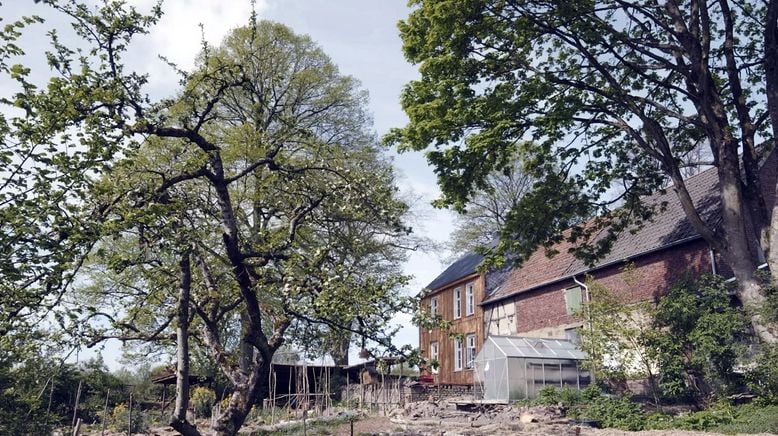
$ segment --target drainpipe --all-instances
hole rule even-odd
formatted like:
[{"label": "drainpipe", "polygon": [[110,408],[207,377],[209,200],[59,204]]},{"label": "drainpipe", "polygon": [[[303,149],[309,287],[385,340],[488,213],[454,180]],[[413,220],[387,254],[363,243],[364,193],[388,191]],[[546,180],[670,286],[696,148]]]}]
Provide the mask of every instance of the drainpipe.
[{"label": "drainpipe", "polygon": [[711,265],[712,274],[717,276],[717,271],[716,264],[715,255],[714,251],[712,247],[709,247],[709,253]]},{"label": "drainpipe", "polygon": [[590,331],[594,330],[593,329],[592,325],[589,305],[591,302],[590,294],[589,293],[588,286],[584,283],[578,280],[575,275],[572,276],[573,280],[577,285],[581,286],[584,291],[584,294],[587,305],[587,317]]}]

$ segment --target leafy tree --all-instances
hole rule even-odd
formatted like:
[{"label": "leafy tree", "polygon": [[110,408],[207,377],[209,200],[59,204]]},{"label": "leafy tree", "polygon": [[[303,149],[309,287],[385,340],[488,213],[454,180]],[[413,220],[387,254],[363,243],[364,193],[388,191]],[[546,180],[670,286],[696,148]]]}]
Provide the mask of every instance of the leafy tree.
[{"label": "leafy tree", "polygon": [[[761,184],[759,163],[771,149],[778,126],[778,69],[773,61],[778,53],[778,0],[759,3],[739,1],[578,1],[546,2],[507,0],[414,0],[409,18],[399,24],[407,59],[420,65],[421,78],[408,84],[400,100],[411,121],[406,127],[393,130],[386,139],[401,149],[427,149],[443,192],[440,204],[462,208],[491,171],[506,168],[518,148],[524,150],[529,172],[538,182],[509,215],[491,260],[499,263],[510,252],[520,261],[540,246],[548,247],[565,238],[580,243],[575,254],[590,262],[609,249],[619,232],[638,226],[654,212],[640,202],[640,196],[662,189],[669,180],[692,226],[732,268],[738,281],[738,296],[751,310],[761,307],[766,301],[754,273],[764,257],[774,272],[778,267],[778,216],[766,201],[777,186]],[[682,162],[698,143],[706,143],[720,180],[721,221],[705,222],[694,206],[682,175]],[[755,309],[751,321],[763,341],[775,342],[774,326]],[[579,220],[595,213],[598,217],[584,225]],[[612,195],[614,186],[620,186],[620,195]]]},{"label": "leafy tree", "polygon": [[626,305],[612,291],[590,278],[587,282],[589,300],[576,315],[584,322],[580,331],[581,347],[588,355],[587,363],[596,380],[614,385],[621,384],[630,379],[648,379],[655,399],[658,404],[659,394],[656,384],[657,370],[658,366],[655,356],[648,348],[647,340],[654,330],[653,324],[655,309],[652,302],[646,301]]},{"label": "leafy tree", "polygon": [[655,333],[648,337],[647,343],[661,369],[659,383],[663,393],[670,398],[692,399],[703,403],[709,400],[710,395],[720,395],[728,393],[738,386],[739,381],[732,370],[745,349],[748,338],[746,317],[740,309],[733,307],[726,282],[718,276],[704,275],[695,281],[685,280],[675,284],[666,297],[659,301],[653,324]]},{"label": "leafy tree", "polygon": [[[65,309],[61,303],[87,253],[96,239],[95,225],[102,215],[102,209],[79,210],[90,189],[93,174],[98,173],[117,150],[106,138],[106,132],[98,127],[92,118],[83,115],[90,109],[90,99],[105,92],[105,83],[99,80],[92,82],[93,87],[77,96],[71,94],[62,80],[53,79],[45,92],[32,81],[30,68],[20,63],[29,60],[19,41],[26,27],[42,23],[42,18],[33,16],[5,25],[0,32],[0,79],[4,83],[0,104],[4,107],[0,119],[0,359],[21,359],[45,342],[54,342],[55,336],[46,336],[45,325],[59,324],[60,330],[74,312]],[[50,64],[75,82],[84,78],[69,65],[63,65],[52,55]],[[57,95],[55,99],[44,98],[46,92]],[[70,119],[59,116],[66,113],[75,116]],[[79,110],[83,111],[78,117],[73,114]],[[72,146],[77,138],[79,146]]]},{"label": "leafy tree", "polygon": [[343,330],[366,337],[382,346],[391,347],[389,322],[396,311],[410,308],[410,300],[399,293],[407,279],[396,271],[399,242],[410,231],[401,221],[408,206],[398,200],[390,164],[380,156],[365,110],[366,96],[353,78],[343,76],[315,43],[279,24],[256,22],[232,32],[219,47],[205,46],[193,72],[181,72],[182,89],[174,98],[151,104],[142,91],[146,78],[126,71],[121,58],[133,35],[144,32],[160,15],[157,8],[147,17],[119,2],[106,3],[94,10],[76,2],[49,3],[72,18],[76,32],[91,49],[80,53],[56,42],[49,60],[61,72],[35,100],[37,111],[65,104],[67,109],[45,113],[53,119],[79,127],[94,126],[96,143],[115,152],[94,180],[78,211],[101,210],[94,232],[99,236],[91,253],[92,297],[75,300],[83,314],[78,333],[97,341],[110,337],[175,346],[177,353],[177,403],[170,423],[182,434],[200,434],[187,419],[190,342],[205,349],[232,385],[233,393],[214,430],[219,434],[236,434],[253,404],[267,393],[268,374],[274,353],[297,331]]},{"label": "leafy tree", "polygon": [[522,170],[523,162],[517,158],[512,164],[501,171],[495,171],[486,177],[484,186],[475,192],[456,218],[454,231],[451,236],[451,250],[457,256],[472,251],[488,247],[495,242],[501,230],[507,222],[508,215],[518,204],[523,195],[531,189],[533,182],[532,178]]}]

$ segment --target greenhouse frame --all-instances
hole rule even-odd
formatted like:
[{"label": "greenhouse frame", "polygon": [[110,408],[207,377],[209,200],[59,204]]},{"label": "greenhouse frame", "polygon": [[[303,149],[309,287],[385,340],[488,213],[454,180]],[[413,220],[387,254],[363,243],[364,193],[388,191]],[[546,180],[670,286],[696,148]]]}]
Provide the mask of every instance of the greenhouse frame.
[{"label": "greenhouse frame", "polygon": [[484,400],[507,402],[522,399],[531,399],[536,397],[540,389],[550,386],[582,390],[592,382],[590,373],[581,367],[581,361],[587,357],[573,342],[565,340],[504,336],[489,336],[475,359],[476,381],[481,387]]}]

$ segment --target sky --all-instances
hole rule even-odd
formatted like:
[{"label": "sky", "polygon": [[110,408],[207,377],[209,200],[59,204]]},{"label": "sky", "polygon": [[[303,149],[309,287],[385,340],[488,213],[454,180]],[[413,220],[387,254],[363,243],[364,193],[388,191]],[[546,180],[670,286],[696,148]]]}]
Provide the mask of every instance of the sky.
[{"label": "sky", "polygon": [[[340,68],[341,73],[355,77],[370,94],[370,106],[377,134],[381,136],[393,127],[403,126],[407,120],[399,104],[399,96],[404,85],[418,76],[416,68],[404,60],[396,24],[408,14],[406,0],[257,0],[255,6],[259,18],[276,21],[287,25],[296,33],[310,35]],[[158,57],[162,56],[184,69],[191,68],[201,44],[201,34],[211,44],[216,45],[231,29],[248,23],[251,7],[250,0],[164,0],[162,7],[165,14],[149,35],[145,36],[132,46],[126,62],[137,70],[149,73],[150,81],[148,91],[153,97],[166,97],[177,88],[177,78],[169,66]],[[431,208],[430,203],[439,193],[434,174],[421,153],[411,152],[398,155],[390,150],[399,178],[399,185],[404,196],[413,199],[414,232],[443,244],[454,227],[451,212]],[[45,6],[26,0],[5,0],[0,7],[0,14],[6,22],[22,14],[37,14],[47,18],[48,22],[25,37],[24,45],[28,47],[47,43],[44,29],[55,28],[67,37],[67,23],[51,17]],[[447,252],[414,252],[404,266],[405,273],[414,277],[406,292],[416,294],[442,270]],[[403,326],[397,338],[397,345],[418,345],[418,329],[410,324],[410,318],[402,316],[396,319],[397,324]],[[118,364],[117,346],[108,346],[104,352],[106,362],[113,370]],[[157,0],[127,0],[141,10],[148,10]],[[42,65],[42,59],[31,59],[32,66]]]}]

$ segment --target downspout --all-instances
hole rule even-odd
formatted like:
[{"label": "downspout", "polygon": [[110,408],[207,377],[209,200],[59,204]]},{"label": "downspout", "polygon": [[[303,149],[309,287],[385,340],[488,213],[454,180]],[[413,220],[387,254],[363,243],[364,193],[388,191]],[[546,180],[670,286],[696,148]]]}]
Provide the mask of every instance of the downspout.
[{"label": "downspout", "polygon": [[717,275],[717,271],[716,264],[715,255],[714,251],[712,247],[709,247],[709,252],[711,267],[712,273],[713,275]]},{"label": "downspout", "polygon": [[578,280],[574,274],[572,277],[575,284],[581,286],[584,291],[585,300],[587,305],[587,318],[590,330],[591,332],[592,328],[589,303],[590,305],[591,300],[588,288],[586,284]]},{"label": "downspout", "polygon": [[[590,332],[593,332],[593,326],[591,318],[590,308],[591,298],[588,287],[586,284],[578,280],[574,274],[572,277],[575,284],[581,286],[584,291],[585,299],[586,300],[587,322]],[[595,371],[590,370],[591,382],[595,382]],[[578,375],[580,379],[580,372]]]}]

